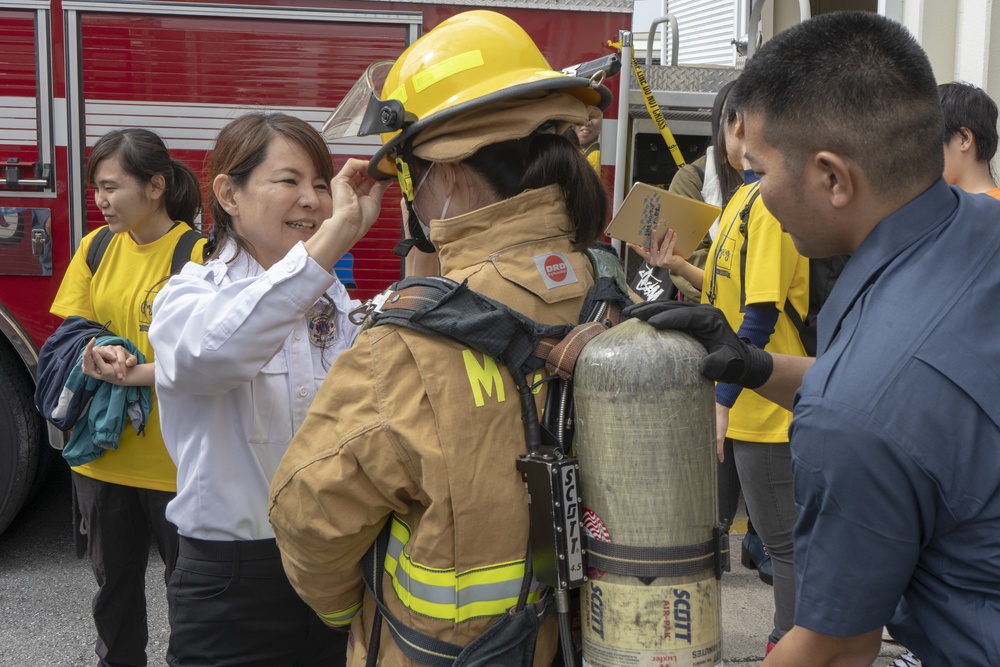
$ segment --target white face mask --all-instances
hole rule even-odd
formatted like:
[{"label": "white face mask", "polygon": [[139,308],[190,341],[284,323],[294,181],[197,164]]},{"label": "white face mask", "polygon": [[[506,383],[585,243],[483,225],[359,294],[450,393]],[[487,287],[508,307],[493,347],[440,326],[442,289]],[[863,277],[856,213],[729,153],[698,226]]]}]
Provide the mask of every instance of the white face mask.
[{"label": "white face mask", "polygon": [[[430,227],[423,222],[420,215],[416,211],[415,203],[417,195],[427,179],[436,164],[432,162],[429,168],[424,174],[414,190],[413,201],[414,204],[413,209],[415,215],[417,215],[417,221],[425,235],[429,240],[430,232]],[[453,196],[449,194],[444,201],[441,212],[438,219],[445,219]]]},{"label": "white face mask", "polygon": [[426,181],[429,175],[433,169],[436,163],[432,162],[429,168],[424,174],[414,190],[413,199],[413,207],[412,205],[413,214],[417,217],[417,221],[427,239],[429,239],[430,233],[430,227],[422,222],[416,210],[415,204],[417,195]]},{"label": "white face mask", "polygon": [[432,162],[430,166],[423,176],[420,181],[415,188],[413,197],[415,201],[417,195],[429,176],[433,169],[436,163]]}]

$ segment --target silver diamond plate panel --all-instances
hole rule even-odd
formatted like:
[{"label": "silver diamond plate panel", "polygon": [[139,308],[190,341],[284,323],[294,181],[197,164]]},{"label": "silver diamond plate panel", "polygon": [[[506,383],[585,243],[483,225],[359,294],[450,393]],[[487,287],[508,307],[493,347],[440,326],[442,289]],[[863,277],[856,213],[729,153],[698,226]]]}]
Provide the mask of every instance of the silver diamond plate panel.
[{"label": "silver diamond plate panel", "polygon": [[476,9],[488,7],[539,9],[577,11],[594,11],[621,13],[632,13],[634,4],[633,0],[407,0],[413,4],[461,5]]},{"label": "silver diamond plate panel", "polygon": [[[741,70],[732,67],[716,66],[682,66],[671,67],[661,66],[644,67],[643,70],[655,98],[667,120],[702,120],[707,119],[717,93],[722,86],[738,77]],[[629,103],[629,115],[634,119],[650,118],[633,71],[628,67],[630,80]]]},{"label": "silver diamond plate panel", "polygon": [[[711,111],[707,109],[705,110],[688,111],[672,109],[661,109],[667,121],[687,121],[710,122],[711,118]],[[644,105],[639,105],[629,104],[629,115],[634,118],[649,118],[649,115]]]},{"label": "silver diamond plate panel", "polygon": [[[654,66],[643,66],[643,72],[651,88],[656,91],[711,93],[715,94],[724,85],[739,76],[740,70],[733,67],[715,66]],[[634,72],[629,68],[631,90],[640,90]]]}]

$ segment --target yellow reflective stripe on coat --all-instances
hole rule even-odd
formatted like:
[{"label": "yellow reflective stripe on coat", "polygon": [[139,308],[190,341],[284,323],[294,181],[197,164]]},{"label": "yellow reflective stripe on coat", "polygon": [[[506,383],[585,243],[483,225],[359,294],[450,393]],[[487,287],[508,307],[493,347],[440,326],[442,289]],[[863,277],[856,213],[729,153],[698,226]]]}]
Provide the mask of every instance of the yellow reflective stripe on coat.
[{"label": "yellow reflective stripe on coat", "polygon": [[[525,560],[521,560],[482,567],[458,574],[454,569],[431,568],[414,562],[402,551],[410,536],[410,528],[394,516],[384,567],[392,582],[394,591],[402,604],[414,612],[433,618],[456,623],[478,617],[501,615],[516,604],[525,572]],[[539,585],[534,581],[527,602],[539,600]]]},{"label": "yellow reflective stripe on coat", "polygon": [[319,616],[327,625],[337,628],[342,628],[348,626],[352,621],[355,615],[362,605],[361,600],[346,609],[327,613],[316,611]]}]

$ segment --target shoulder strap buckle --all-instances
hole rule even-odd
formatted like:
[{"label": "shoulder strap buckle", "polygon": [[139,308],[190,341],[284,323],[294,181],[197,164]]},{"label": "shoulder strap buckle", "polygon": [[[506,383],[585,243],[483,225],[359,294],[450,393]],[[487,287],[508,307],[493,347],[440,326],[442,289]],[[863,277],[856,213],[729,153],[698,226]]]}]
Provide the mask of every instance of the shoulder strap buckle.
[{"label": "shoulder strap buckle", "polygon": [[388,288],[370,299],[348,313],[348,318],[352,324],[366,328],[370,325],[372,319],[376,313],[380,313],[383,305],[395,289],[395,283]]}]

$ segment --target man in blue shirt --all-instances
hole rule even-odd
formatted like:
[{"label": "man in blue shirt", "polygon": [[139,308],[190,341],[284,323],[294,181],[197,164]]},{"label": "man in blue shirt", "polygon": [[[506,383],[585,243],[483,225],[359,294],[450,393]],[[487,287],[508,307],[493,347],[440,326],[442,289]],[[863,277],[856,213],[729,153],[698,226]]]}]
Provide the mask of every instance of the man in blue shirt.
[{"label": "man in blue shirt", "polygon": [[746,158],[761,178],[762,198],[805,256],[852,255],[819,317],[819,354],[815,361],[769,354],[739,341],[714,311],[698,306],[642,304],[633,313],[660,328],[686,328],[709,349],[701,370],[712,379],[739,383],[795,410],[790,432],[798,521],[795,532],[796,624],[764,661],[765,667],[837,665],[867,667],[878,654],[883,624],[928,666],[1000,666],[1000,404],[995,387],[1000,358],[1000,202],[951,188],[943,181],[942,123],[934,77],[925,54],[902,26],[870,12],[820,15],[773,38],[752,59],[731,93],[744,114]]}]

